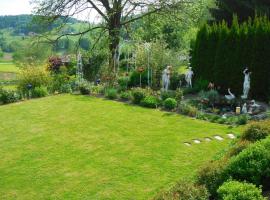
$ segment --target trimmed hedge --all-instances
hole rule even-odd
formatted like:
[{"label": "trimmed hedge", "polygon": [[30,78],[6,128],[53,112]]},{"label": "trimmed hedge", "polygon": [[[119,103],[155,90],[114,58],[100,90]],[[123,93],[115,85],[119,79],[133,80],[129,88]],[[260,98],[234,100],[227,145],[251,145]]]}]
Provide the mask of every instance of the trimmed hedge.
[{"label": "trimmed hedge", "polygon": [[227,181],[229,182],[225,182],[218,190],[218,195],[220,200],[265,200],[267,199],[262,196],[262,189],[260,188],[258,188],[254,185],[249,183],[234,181]]},{"label": "trimmed hedge", "polygon": [[177,105],[177,101],[173,98],[167,98],[163,103],[165,109],[170,110],[171,110],[175,109]]},{"label": "trimmed hedge", "polygon": [[270,138],[267,139],[263,140],[252,145],[251,145],[236,156],[232,157],[229,162],[228,165],[225,170],[225,173],[229,175],[234,179],[242,181],[247,181],[257,185],[265,185],[263,184],[269,182],[270,178]]},{"label": "trimmed hedge", "polygon": [[205,25],[199,31],[194,45],[192,48],[192,57],[191,64],[194,69],[196,81],[205,80],[214,82],[216,85],[220,86],[222,92],[226,93],[227,88],[231,88],[232,91],[239,96],[242,95],[243,80],[244,78],[243,71],[246,66],[252,71],[250,97],[265,100],[269,100],[270,96],[270,58],[269,54],[270,50],[270,21],[264,17],[257,17],[254,19],[239,25],[236,17],[235,16],[231,27],[230,27],[224,22],[219,24]]},{"label": "trimmed hedge", "polygon": [[157,108],[157,107],[159,103],[158,99],[154,96],[147,96],[141,101],[140,105],[141,103],[141,106],[149,108]]}]

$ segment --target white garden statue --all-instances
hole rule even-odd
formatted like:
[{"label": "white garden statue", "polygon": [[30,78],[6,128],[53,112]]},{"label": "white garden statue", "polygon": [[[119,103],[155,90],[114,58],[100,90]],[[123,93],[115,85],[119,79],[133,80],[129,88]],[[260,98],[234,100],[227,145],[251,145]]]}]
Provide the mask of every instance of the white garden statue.
[{"label": "white garden statue", "polygon": [[163,70],[162,77],[162,89],[166,91],[168,91],[170,83],[170,78],[171,70],[172,66],[167,66],[167,68]]},{"label": "white garden statue", "polygon": [[244,114],[247,114],[248,112],[247,108],[247,104],[245,102],[244,104],[241,111],[243,115]]},{"label": "white garden statue", "polygon": [[248,69],[247,67],[243,72],[244,76],[243,91],[242,99],[247,99],[248,97],[249,92],[250,88],[250,77],[251,73]]},{"label": "white garden statue", "polygon": [[225,95],[225,98],[229,101],[234,100],[235,99],[235,95],[232,93],[231,92],[230,88],[228,88],[228,91],[229,95]]},{"label": "white garden statue", "polygon": [[187,86],[192,88],[192,79],[194,75],[194,72],[192,71],[192,67],[189,67],[188,70],[185,75],[185,79],[187,83]]}]

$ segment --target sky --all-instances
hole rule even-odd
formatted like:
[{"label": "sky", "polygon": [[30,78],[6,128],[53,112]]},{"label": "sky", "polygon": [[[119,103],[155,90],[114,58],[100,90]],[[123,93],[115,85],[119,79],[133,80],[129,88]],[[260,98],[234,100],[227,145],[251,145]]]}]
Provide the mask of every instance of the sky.
[{"label": "sky", "polygon": [[30,5],[30,0],[0,0],[0,15],[10,15],[27,14],[31,14],[32,8],[33,6]]},{"label": "sky", "polygon": [[[12,15],[27,14],[31,14],[33,10],[34,6],[34,5],[30,3],[32,1],[30,0],[0,0],[0,16],[3,15]],[[100,17],[98,17],[97,13],[92,10],[90,11],[92,12],[85,12],[75,16],[74,17],[81,20],[92,22],[98,22],[100,21]]]}]

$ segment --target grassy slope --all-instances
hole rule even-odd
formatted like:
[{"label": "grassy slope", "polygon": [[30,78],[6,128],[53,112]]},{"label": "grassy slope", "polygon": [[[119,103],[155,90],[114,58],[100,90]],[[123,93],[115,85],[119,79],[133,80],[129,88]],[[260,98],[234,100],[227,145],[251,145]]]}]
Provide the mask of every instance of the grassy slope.
[{"label": "grassy slope", "polygon": [[0,62],[0,73],[3,72],[8,72],[15,73],[19,71],[19,68],[15,66],[16,65],[10,62]]},{"label": "grassy slope", "polygon": [[4,199],[134,199],[149,199],[164,187],[167,187],[182,178],[192,179],[198,167],[209,160],[227,145],[229,140],[198,144],[191,147],[184,146],[183,142],[216,134],[223,135],[230,130],[225,126],[213,124],[176,115],[167,114],[156,110],[151,110],[110,101],[89,97],[65,95],[34,100],[0,107],[0,196]]}]

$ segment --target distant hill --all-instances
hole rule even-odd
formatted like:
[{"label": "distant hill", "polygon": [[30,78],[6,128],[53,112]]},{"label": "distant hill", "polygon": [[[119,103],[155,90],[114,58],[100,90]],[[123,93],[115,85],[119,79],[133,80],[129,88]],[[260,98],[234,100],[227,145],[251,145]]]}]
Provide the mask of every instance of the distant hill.
[{"label": "distant hill", "polygon": [[[41,18],[40,16],[30,15],[17,15],[13,16],[0,16],[0,29],[13,29],[13,33],[16,35],[24,34],[28,34],[31,32],[40,33],[46,30],[37,23],[36,22]],[[49,27],[47,27],[47,30],[53,29],[63,23],[64,19],[65,18],[60,18],[53,24]],[[66,23],[73,24],[79,23],[82,22],[74,18],[67,18],[69,19],[65,20]]]}]

